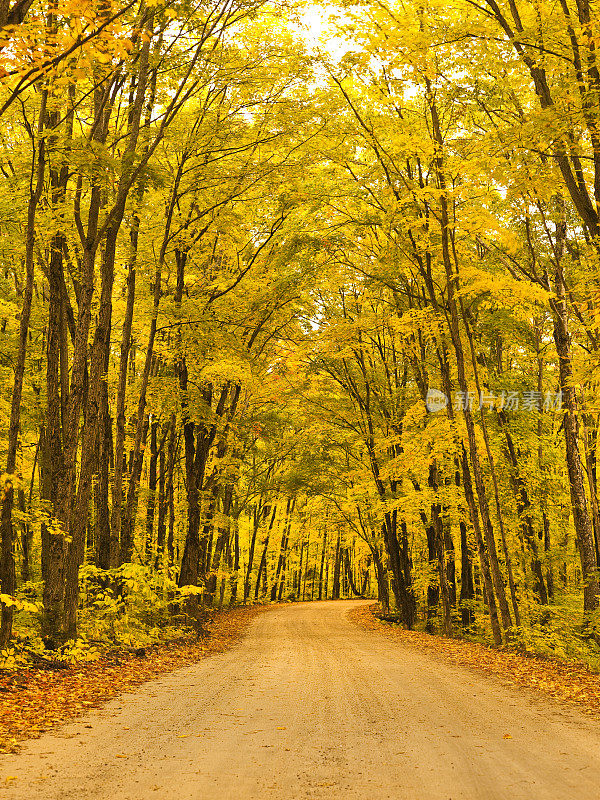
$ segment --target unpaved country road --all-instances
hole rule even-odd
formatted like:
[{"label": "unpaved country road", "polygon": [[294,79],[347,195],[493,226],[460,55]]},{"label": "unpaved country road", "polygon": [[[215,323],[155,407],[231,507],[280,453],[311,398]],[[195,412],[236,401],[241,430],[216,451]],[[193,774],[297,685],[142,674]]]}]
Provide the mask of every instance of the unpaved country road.
[{"label": "unpaved country road", "polygon": [[497,800],[595,800],[600,797],[600,723],[511,689],[356,627],[345,617],[357,601],[298,604],[275,608],[255,619],[246,638],[230,651],[153,681],[58,730],[26,745],[20,755],[0,757],[0,800],[85,800],[99,797],[108,800],[292,800],[302,798],[357,800]]}]

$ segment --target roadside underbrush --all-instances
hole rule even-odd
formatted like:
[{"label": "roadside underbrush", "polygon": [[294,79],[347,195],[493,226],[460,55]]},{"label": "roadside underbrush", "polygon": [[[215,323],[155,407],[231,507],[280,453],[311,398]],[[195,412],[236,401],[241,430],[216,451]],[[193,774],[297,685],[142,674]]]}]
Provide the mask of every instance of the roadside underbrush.
[{"label": "roadside underbrush", "polygon": [[214,612],[211,601],[200,587],[192,586],[179,587],[166,572],[156,572],[139,564],[127,563],[116,569],[102,570],[92,565],[85,565],[80,572],[80,591],[77,639],[63,641],[50,629],[43,615],[42,582],[28,582],[22,585],[13,603],[16,610],[14,634],[9,646],[0,653],[0,673],[31,667],[57,669],[73,664],[91,662],[107,657],[131,652],[135,654],[164,643],[197,636],[201,639],[207,637]]},{"label": "roadside underbrush", "polygon": [[77,640],[62,641],[49,630],[42,609],[42,583],[25,582],[12,602],[16,610],[14,634],[8,647],[0,652],[0,752],[14,752],[22,739],[34,736],[145,681],[225,649],[243,634],[260,607],[236,607],[226,610],[215,609],[199,587],[191,586],[180,588],[166,572],[156,572],[141,565],[127,563],[114,570],[101,570],[90,564],[81,569]]},{"label": "roadside underbrush", "polygon": [[34,737],[146,681],[227,649],[243,636],[253,618],[261,611],[260,607],[240,607],[213,612],[205,636],[200,636],[190,628],[170,629],[170,633],[178,636],[168,641],[152,643],[144,647],[114,646],[96,650],[94,658],[76,660],[56,668],[33,662],[0,672],[0,752],[15,752],[23,739]]}]

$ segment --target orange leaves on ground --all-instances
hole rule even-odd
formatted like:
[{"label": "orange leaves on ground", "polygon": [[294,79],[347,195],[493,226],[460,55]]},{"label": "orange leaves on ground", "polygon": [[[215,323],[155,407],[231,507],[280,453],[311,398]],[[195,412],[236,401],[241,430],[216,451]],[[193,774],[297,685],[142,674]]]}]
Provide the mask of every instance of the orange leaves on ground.
[{"label": "orange leaves on ground", "polygon": [[492,649],[482,644],[405,630],[394,624],[381,621],[374,616],[376,606],[355,608],[348,616],[362,627],[386,636],[405,645],[429,652],[448,662],[494,675],[522,688],[538,691],[559,701],[577,703],[591,714],[600,712],[600,676],[579,665],[520,653],[514,651]]},{"label": "orange leaves on ground", "polygon": [[193,663],[206,656],[225,651],[243,635],[259,608],[236,608],[216,613],[209,637],[205,640],[185,638],[150,649],[144,658],[129,653],[73,666],[66,670],[48,671],[28,669],[0,676],[0,752],[17,751],[19,740],[38,736],[43,732],[146,681],[163,674]]}]

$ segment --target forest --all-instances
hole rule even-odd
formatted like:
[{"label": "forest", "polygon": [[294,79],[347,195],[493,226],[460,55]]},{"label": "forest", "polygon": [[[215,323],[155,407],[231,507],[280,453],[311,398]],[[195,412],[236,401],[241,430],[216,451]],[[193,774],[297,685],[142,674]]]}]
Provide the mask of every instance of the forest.
[{"label": "forest", "polygon": [[281,0],[0,0],[0,455],[2,459],[0,667],[15,666],[28,650],[87,655],[103,641],[137,645],[165,639],[177,625],[201,625],[207,609],[254,603],[363,597],[378,601],[383,614],[406,627],[596,663],[600,661],[600,515],[598,477],[600,326],[600,20],[590,0],[441,0],[353,2],[319,8]]}]

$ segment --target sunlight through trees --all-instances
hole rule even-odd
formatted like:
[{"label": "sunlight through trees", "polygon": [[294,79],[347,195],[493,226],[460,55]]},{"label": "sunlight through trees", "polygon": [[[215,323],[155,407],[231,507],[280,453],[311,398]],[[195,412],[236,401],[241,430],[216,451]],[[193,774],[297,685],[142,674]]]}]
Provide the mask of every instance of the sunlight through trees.
[{"label": "sunlight through trees", "polygon": [[[2,652],[7,664],[24,653],[115,641],[138,645],[168,637],[174,625],[202,628],[208,608],[247,603],[366,597],[379,601],[382,613],[405,626],[596,661],[600,642],[598,450],[600,337],[600,75],[596,53],[599,18],[588,2],[541,3],[458,0],[414,4],[358,3],[318,9],[253,0],[34,1],[0,5],[0,347],[3,484],[1,520]],[[320,13],[321,45],[301,28]]]}]

